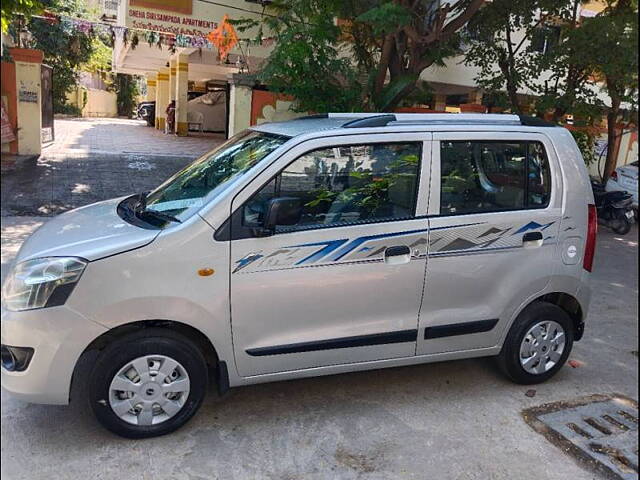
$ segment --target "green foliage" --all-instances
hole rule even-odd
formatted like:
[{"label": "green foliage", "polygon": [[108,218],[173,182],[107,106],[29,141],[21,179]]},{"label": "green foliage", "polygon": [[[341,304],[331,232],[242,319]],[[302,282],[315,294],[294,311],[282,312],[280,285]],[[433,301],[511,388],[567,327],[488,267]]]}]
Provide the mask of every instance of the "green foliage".
[{"label": "green foliage", "polygon": [[[288,0],[274,0],[260,22],[250,19],[240,19],[232,22],[240,32],[256,29],[255,41],[259,42],[266,35],[275,37],[275,46],[258,75],[258,79],[268,85],[270,89],[291,95],[296,99],[295,108],[299,111],[325,112],[330,111],[365,111],[374,110],[391,111],[414,92],[421,71],[433,64],[443,64],[443,58],[458,53],[459,39],[458,32],[482,4],[481,0],[461,0],[443,4],[436,0]],[[334,23],[336,18],[341,20],[339,26]]]},{"label": "green foliage", "polygon": [[475,80],[480,87],[489,91],[507,91],[510,108],[517,113],[524,113],[518,97],[517,92],[525,87],[534,88],[534,81],[539,78],[542,63],[541,58],[545,56],[545,52],[536,51],[533,37],[541,32],[540,11],[546,16],[563,18],[566,14],[570,0],[495,0],[483,7],[470,24],[464,41],[468,46],[465,55],[465,64],[480,68]]},{"label": "green foliage", "polygon": [[373,103],[377,110],[382,111],[388,111],[399,94],[408,87],[415,85],[417,79],[417,75],[404,75],[390,81],[383,89],[380,93],[380,95],[372,98]]},{"label": "green foliage", "polygon": [[587,131],[585,130],[571,130],[571,133],[574,138],[579,149],[581,153],[586,165],[589,165],[597,160],[597,157],[595,151],[596,137]]},{"label": "green foliage", "polygon": [[117,108],[119,116],[125,116],[131,119],[136,105],[136,97],[139,93],[136,79],[137,78],[131,75],[117,73],[114,84],[117,96]]},{"label": "green foliage", "polygon": [[276,44],[264,67],[258,76],[258,80],[268,85],[271,90],[293,96],[296,100],[295,107],[297,111],[325,112],[332,111],[351,111],[358,103],[360,87],[348,59],[343,54],[340,42],[340,30],[333,22],[331,12],[331,3],[320,0],[294,0],[289,2],[277,1],[271,7],[278,14],[277,18],[265,16],[262,25],[250,20],[242,20],[233,22],[241,32],[253,28],[257,29],[256,42],[261,40],[264,28],[276,37]]},{"label": "green foliage", "polygon": [[82,70],[93,73],[102,73],[111,71],[112,49],[105,43],[108,39],[102,39],[95,36],[91,38],[91,53],[87,62],[82,65]]},{"label": "green foliage", "polygon": [[408,8],[400,4],[392,2],[386,2],[374,7],[357,16],[356,21],[370,25],[372,30],[373,34],[378,35],[384,34],[395,31],[404,26],[409,24],[411,20],[411,13]]},{"label": "green foliage", "polygon": [[1,5],[1,29],[3,33],[7,33],[11,24],[16,18],[17,16],[22,15],[27,19],[29,19],[31,15],[41,12],[44,7],[43,3],[38,0],[2,0]]},{"label": "green foliage", "polygon": [[[66,27],[64,23],[56,23],[52,24],[40,18],[33,18],[28,27],[33,37],[33,47],[44,51],[44,63],[53,67],[53,79],[52,84],[54,112],[59,113],[64,113],[67,102],[67,95],[77,85],[78,75],[82,65],[90,61],[94,46],[94,40],[87,34]],[[90,13],[83,0],[56,0],[51,6],[52,10],[66,15],[86,18]]]},{"label": "green foliage", "polygon": [[585,19],[582,25],[568,34],[567,41],[571,54],[570,61],[579,63],[588,74],[604,82],[604,89],[610,95],[616,96],[622,101],[637,103],[638,79],[638,10],[637,1],[608,1],[608,7],[601,14],[594,17]]}]

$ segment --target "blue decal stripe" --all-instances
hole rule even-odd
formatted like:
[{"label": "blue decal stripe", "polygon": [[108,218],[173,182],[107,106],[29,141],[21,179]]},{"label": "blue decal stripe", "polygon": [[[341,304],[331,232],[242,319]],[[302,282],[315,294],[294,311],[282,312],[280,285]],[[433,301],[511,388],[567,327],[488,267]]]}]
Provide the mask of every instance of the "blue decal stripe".
[{"label": "blue decal stripe", "polygon": [[553,221],[547,224],[542,225],[534,221],[532,221],[522,227],[514,233],[513,232],[512,236],[515,235],[525,232],[529,230],[538,230],[536,229],[544,230],[549,227],[555,223],[555,221]]},{"label": "blue decal stripe", "polygon": [[295,248],[317,246],[322,246],[325,247],[315,252],[301,260],[294,265],[300,265],[306,263],[311,263],[317,261],[326,255],[330,253],[348,241],[348,239],[340,239],[338,240],[333,240],[325,242],[317,242],[305,244],[296,245],[284,248]]},{"label": "blue decal stripe", "polygon": [[415,230],[382,234],[360,237],[354,240],[346,245],[332,256],[330,260],[336,261],[342,258],[346,255],[365,242],[370,240],[400,236],[418,233],[427,232],[429,229],[418,229],[420,230]]}]

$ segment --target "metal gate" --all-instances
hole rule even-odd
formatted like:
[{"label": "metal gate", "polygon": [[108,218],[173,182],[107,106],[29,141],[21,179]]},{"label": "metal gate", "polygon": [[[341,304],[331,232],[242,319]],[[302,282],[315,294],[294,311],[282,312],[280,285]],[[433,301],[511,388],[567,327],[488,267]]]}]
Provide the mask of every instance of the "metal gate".
[{"label": "metal gate", "polygon": [[54,141],[54,123],[53,100],[52,80],[53,76],[53,68],[47,65],[41,64],[41,114],[42,120],[41,139],[43,143]]}]

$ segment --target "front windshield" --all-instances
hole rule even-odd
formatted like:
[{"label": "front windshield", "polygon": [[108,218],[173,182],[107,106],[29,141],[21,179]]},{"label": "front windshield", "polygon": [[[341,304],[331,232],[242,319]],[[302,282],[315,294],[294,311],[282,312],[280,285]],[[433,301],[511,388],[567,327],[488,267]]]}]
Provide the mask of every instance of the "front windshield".
[{"label": "front windshield", "polygon": [[214,150],[206,154],[171,177],[147,196],[146,203],[147,209],[158,211],[174,216],[181,220],[188,218],[200,208],[205,202],[210,200],[223,190],[228,182],[246,172],[266,156],[288,140],[288,137],[246,130],[231,138]]}]

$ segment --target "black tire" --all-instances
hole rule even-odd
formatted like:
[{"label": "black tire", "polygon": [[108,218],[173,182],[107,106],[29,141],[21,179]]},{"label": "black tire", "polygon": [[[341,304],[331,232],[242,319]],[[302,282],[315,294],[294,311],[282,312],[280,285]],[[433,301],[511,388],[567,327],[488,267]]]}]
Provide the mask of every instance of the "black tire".
[{"label": "black tire", "polygon": [[[176,332],[160,328],[146,328],[134,332],[111,343],[101,352],[92,369],[89,396],[90,405],[97,419],[105,428],[118,435],[128,438],[145,438],[163,435],[174,431],[182,426],[194,415],[201,405],[208,387],[208,371],[205,359],[197,346],[186,337]],[[113,377],[129,362],[144,355],[163,355],[171,358],[182,364],[189,377],[190,386],[186,401],[178,413],[162,422],[154,425],[134,425],[120,418],[112,409],[109,402],[109,388]]]},{"label": "black tire", "polygon": [[631,229],[631,223],[628,218],[623,213],[618,214],[616,219],[612,221],[612,230],[616,233],[620,235],[626,235]]},{"label": "black tire", "polygon": [[[566,312],[554,304],[540,301],[530,305],[521,312],[514,322],[509,331],[497,360],[499,366],[503,373],[515,383],[528,385],[544,382],[556,374],[565,363],[571,351],[575,334],[573,322]],[[556,321],[565,331],[565,343],[564,350],[558,362],[550,369],[544,373],[534,374],[527,372],[520,363],[520,347],[526,334],[533,325],[544,320]]]}]

